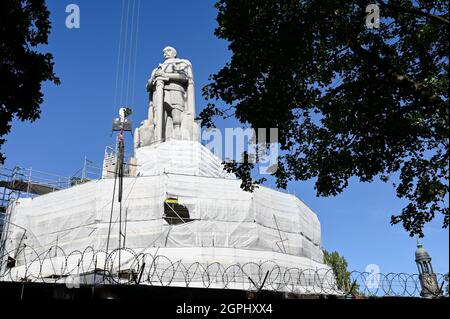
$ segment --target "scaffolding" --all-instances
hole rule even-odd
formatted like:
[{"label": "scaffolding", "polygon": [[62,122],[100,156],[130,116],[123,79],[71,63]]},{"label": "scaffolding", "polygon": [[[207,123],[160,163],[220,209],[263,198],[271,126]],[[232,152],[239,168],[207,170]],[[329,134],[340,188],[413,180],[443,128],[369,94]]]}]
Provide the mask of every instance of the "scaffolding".
[{"label": "scaffolding", "polygon": [[[7,227],[7,209],[17,198],[32,198],[68,188],[94,180],[105,178],[114,178],[117,161],[117,144],[115,148],[107,146],[105,150],[105,154],[103,164],[98,164],[85,158],[82,167],[70,177],[58,175],[37,170],[30,168],[27,169],[17,166],[12,169],[0,166],[0,240],[4,231]],[[126,162],[124,165],[124,176],[130,176],[130,163]],[[125,154],[125,158],[130,158],[129,154]]]},{"label": "scaffolding", "polygon": [[0,166],[0,246],[2,241],[2,234],[8,229],[8,207],[16,200],[20,198],[32,198],[75,186],[92,180],[101,178],[101,173],[102,167],[85,158],[84,163],[82,168],[70,177],[63,176],[32,169],[32,168],[25,169],[17,166],[12,169]]},{"label": "scaffolding", "polygon": [[[102,168],[102,178],[114,178],[116,173],[116,168],[119,150],[118,152],[118,144],[114,147],[110,146],[105,146],[104,158]],[[133,169],[136,165],[130,163],[132,156],[127,152],[124,153],[124,158],[128,160],[123,163],[123,176],[134,176]],[[100,167],[95,167],[98,169]]]}]

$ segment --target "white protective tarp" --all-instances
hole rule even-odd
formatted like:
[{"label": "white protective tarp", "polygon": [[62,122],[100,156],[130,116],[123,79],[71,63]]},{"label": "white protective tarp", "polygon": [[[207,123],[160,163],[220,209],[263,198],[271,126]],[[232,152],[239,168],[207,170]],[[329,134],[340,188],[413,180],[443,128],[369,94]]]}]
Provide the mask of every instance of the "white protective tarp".
[{"label": "white protective tarp", "polygon": [[137,172],[141,175],[158,175],[167,172],[200,176],[216,177],[233,178],[234,176],[224,171],[220,160],[204,146],[197,142],[191,141],[170,140],[166,142],[136,149],[135,153],[135,157],[137,161]]},{"label": "white protective tarp", "polygon": [[[210,257],[215,260],[222,257],[227,262],[246,262],[246,252],[257,252],[261,256],[275,256],[275,262],[281,262],[285,259],[301,257],[302,263],[309,259],[316,266],[324,262],[321,249],[320,224],[316,215],[297,197],[261,186],[252,193],[240,190],[240,182],[231,175],[223,172],[220,160],[216,158],[201,144],[188,141],[171,141],[156,146],[140,148],[137,152],[138,176],[124,178],[122,210],[120,211],[116,193],[113,207],[112,220],[110,225],[114,179],[97,180],[31,199],[20,199],[11,209],[9,233],[6,244],[6,251],[14,251],[23,244],[33,248],[38,254],[47,251],[54,246],[61,247],[65,252],[82,251],[89,247],[95,251],[119,248],[119,220],[122,220],[122,231],[125,236],[120,238],[121,244],[136,251],[159,247],[166,249],[176,249],[179,258],[195,259],[191,251],[200,247],[220,249],[220,255]],[[184,224],[170,225],[163,219],[164,200],[169,197],[176,197],[180,203],[187,207],[192,221]],[[186,248],[185,254],[179,252],[181,248]],[[227,254],[223,249],[230,249]]]}]

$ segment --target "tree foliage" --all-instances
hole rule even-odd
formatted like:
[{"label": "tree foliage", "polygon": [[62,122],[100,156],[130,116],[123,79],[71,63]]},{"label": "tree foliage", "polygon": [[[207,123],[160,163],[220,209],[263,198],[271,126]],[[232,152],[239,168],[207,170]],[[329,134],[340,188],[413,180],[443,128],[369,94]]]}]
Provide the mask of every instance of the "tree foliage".
[{"label": "tree foliage", "polygon": [[443,227],[448,227],[449,219],[448,195],[449,191],[449,150],[448,57],[449,53],[448,32],[448,1],[424,1],[400,0],[371,2],[379,5],[381,17],[380,29],[368,28],[365,23],[367,1],[353,0],[315,1],[311,0],[221,0],[216,3],[218,27],[214,30],[217,37],[227,40],[232,54],[231,60],[220,70],[210,77],[211,82],[203,88],[203,95],[210,103],[199,116],[204,126],[214,126],[214,116],[220,116],[231,107],[237,120],[254,128],[276,127],[282,152],[276,172],[277,186],[285,188],[289,181],[315,179],[315,187],[318,196],[333,196],[342,192],[348,185],[350,178],[355,177],[364,182],[372,182],[376,177],[386,182],[394,177],[400,181],[394,185],[398,197],[406,199],[408,203],[401,212],[393,212],[391,224],[401,223],[410,234],[423,236],[423,226],[438,214],[443,214]]},{"label": "tree foliage", "polygon": [[242,154],[242,158],[240,161],[232,160],[224,162],[224,169],[229,173],[235,174],[238,179],[241,180],[241,188],[242,188],[251,192],[261,184],[265,182],[267,178],[261,178],[257,180],[253,180],[251,176],[251,172],[255,166],[256,159],[250,158],[252,154],[250,154],[246,151]]},{"label": "tree foliage", "polygon": [[330,253],[324,249],[324,263],[332,268],[334,274],[336,279],[336,283],[339,290],[351,293],[352,294],[358,294],[358,289],[359,287],[355,284],[351,282],[351,278],[350,273],[347,268],[348,264],[345,258],[339,255],[339,253],[335,251]]},{"label": "tree foliage", "polygon": [[[59,85],[59,80],[53,72],[53,56],[49,53],[38,53],[38,46],[47,43],[51,25],[49,19],[49,13],[44,0],[1,0],[0,5],[0,132],[0,137],[2,137],[11,131],[11,122],[15,117],[23,121],[27,120],[34,121],[40,117],[40,105],[43,101],[43,95],[41,91],[41,82],[46,81],[51,81]],[[0,152],[0,164],[4,162],[5,156]],[[0,146],[4,143],[6,139],[0,138]]]}]

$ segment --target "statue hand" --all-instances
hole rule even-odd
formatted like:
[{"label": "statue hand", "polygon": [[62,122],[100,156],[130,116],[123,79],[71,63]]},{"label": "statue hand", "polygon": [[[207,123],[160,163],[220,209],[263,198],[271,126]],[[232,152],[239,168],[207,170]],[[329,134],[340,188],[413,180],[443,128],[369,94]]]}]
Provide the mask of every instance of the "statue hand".
[{"label": "statue hand", "polygon": [[168,77],[161,76],[157,76],[154,81],[155,83],[160,80],[164,82],[166,82],[170,80]]},{"label": "statue hand", "polygon": [[156,71],[154,75],[156,77],[165,76],[166,74],[163,70],[159,69],[157,70]]}]

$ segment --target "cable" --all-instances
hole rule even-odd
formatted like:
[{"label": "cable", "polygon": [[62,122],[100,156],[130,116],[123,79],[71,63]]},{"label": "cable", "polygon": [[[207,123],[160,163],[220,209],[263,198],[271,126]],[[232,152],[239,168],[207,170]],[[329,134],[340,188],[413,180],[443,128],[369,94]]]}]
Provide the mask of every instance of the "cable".
[{"label": "cable", "polygon": [[120,25],[119,39],[118,52],[116,66],[116,70],[115,85],[114,94],[113,113],[117,112],[116,111],[116,107],[118,102],[118,92],[119,72],[119,66],[122,49],[122,44],[123,24],[124,16],[125,0],[122,0],[121,20]]},{"label": "cable", "polygon": [[138,0],[137,19],[136,28],[135,47],[135,52],[133,69],[132,86],[132,104],[134,107],[135,99],[135,87],[137,59],[138,44],[139,28],[140,16],[140,12],[141,0]]},{"label": "cable", "polygon": [[[120,99],[119,103],[122,105],[123,105],[124,95],[124,84],[125,76],[124,78],[125,71],[126,51],[124,47],[124,53],[122,56],[122,75],[121,84],[120,95]],[[128,1],[126,18],[125,37],[124,43],[126,47],[126,45],[128,42],[128,33],[129,15],[130,5],[130,1]]]},{"label": "cable", "polygon": [[136,2],[137,1],[133,0],[132,10],[131,19],[131,25],[129,41],[130,42],[128,46],[129,48],[128,60],[127,67],[128,70],[126,84],[126,98],[125,103],[128,107],[130,102],[129,97],[130,82],[131,70],[131,61],[134,49],[133,41],[134,31],[135,10],[135,6]]},{"label": "cable", "polygon": [[[108,256],[109,244],[111,231],[112,221],[113,211],[114,205],[115,193],[118,171],[117,173],[118,167],[118,165],[116,165],[116,172],[114,181],[113,192],[112,200],[111,205],[111,209],[110,216],[108,233],[107,240],[106,253],[106,257]],[[105,258],[105,262],[104,269],[106,269],[106,266],[107,258]]]}]

